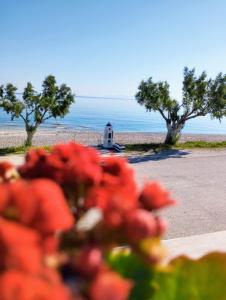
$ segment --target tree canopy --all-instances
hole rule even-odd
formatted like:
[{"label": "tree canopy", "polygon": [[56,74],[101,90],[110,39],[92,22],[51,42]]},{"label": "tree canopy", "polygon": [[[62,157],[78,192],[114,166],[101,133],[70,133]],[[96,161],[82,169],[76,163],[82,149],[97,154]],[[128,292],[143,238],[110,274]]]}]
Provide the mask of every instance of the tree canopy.
[{"label": "tree canopy", "polygon": [[200,116],[204,116],[209,113],[211,117],[220,119],[224,116],[226,116],[226,74],[219,73],[214,79],[208,79],[206,72],[202,72],[200,76],[195,76],[195,69],[190,70],[185,66],[184,74],[182,100],[180,102],[170,97],[169,85],[166,81],[158,82],[154,82],[151,77],[146,81],[142,81],[139,86],[136,96],[138,103],[145,106],[148,111],[158,111],[166,122],[168,133],[165,143],[175,143],[178,138],[181,131],[184,126],[186,121]]},{"label": "tree canopy", "polygon": [[60,117],[64,117],[69,111],[69,107],[74,101],[74,96],[72,93],[70,88],[65,84],[59,86],[56,84],[56,80],[54,76],[50,75],[45,78],[42,85],[42,89],[41,93],[36,92],[34,88],[29,81],[26,86],[22,95],[22,99],[18,97],[17,88],[13,84],[9,83],[5,86],[0,86],[0,107],[9,114],[11,115],[11,119],[18,118],[22,118],[25,124],[25,128],[27,133],[27,137],[26,144],[30,145],[32,141],[32,138],[38,127],[41,124],[48,119],[52,118]]}]

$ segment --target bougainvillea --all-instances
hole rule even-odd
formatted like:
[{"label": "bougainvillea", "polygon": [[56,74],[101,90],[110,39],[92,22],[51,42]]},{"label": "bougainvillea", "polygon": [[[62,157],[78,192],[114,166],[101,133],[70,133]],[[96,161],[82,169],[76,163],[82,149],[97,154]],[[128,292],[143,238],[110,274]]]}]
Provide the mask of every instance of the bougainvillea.
[{"label": "bougainvillea", "polygon": [[[139,189],[135,183],[133,171],[124,159],[113,157],[102,157],[94,149],[73,143],[54,146],[50,152],[41,149],[32,150],[26,155],[25,163],[16,169],[9,163],[0,163],[0,249],[1,253],[0,262],[0,299],[7,300],[59,300],[125,300],[129,298],[135,284],[132,280],[124,277],[113,270],[108,263],[107,257],[110,252],[118,247],[129,247],[131,251],[146,262],[149,254],[149,263],[159,263],[155,251],[147,250],[147,245],[151,245],[150,239],[156,240],[161,237],[166,228],[165,221],[155,214],[158,209],[174,203],[167,192],[156,183],[146,183],[143,189]],[[153,254],[155,259],[151,259]]]}]

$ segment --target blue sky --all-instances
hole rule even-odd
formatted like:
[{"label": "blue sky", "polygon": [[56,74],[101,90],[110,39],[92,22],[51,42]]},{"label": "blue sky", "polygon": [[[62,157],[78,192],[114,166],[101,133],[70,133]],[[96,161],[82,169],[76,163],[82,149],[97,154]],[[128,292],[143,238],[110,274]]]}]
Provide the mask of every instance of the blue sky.
[{"label": "blue sky", "polygon": [[181,94],[182,71],[184,66],[195,67],[198,73],[205,69],[210,76],[214,76],[221,71],[225,72],[226,64],[226,0],[220,0],[95,0],[0,0],[1,13],[0,22],[0,83],[13,82],[21,90],[27,81],[31,81],[40,90],[41,82],[46,75],[51,74],[55,75],[59,82],[65,82],[70,85],[76,94],[104,96],[134,95],[140,80],[153,76],[154,80],[167,80],[171,85],[172,96],[179,98]]}]

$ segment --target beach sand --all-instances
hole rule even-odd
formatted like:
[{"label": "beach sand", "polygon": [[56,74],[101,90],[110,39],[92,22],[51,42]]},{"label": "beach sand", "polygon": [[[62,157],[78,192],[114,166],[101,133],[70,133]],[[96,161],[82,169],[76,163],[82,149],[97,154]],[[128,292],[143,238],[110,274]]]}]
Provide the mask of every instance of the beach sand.
[{"label": "beach sand", "polygon": [[[102,143],[103,134],[97,132],[85,131],[79,131],[68,129],[39,129],[35,135],[33,141],[34,146],[50,145],[58,143],[62,143],[70,141],[76,141],[83,144],[88,145],[97,145]],[[159,142],[163,142],[165,137],[165,133],[157,133],[135,132],[114,132],[114,141],[123,144],[144,143]],[[21,129],[0,129],[0,148],[22,145],[26,137],[25,131]],[[226,135],[202,134],[182,134],[180,141],[182,142],[187,141],[201,140],[208,141],[222,141],[226,140]]]}]

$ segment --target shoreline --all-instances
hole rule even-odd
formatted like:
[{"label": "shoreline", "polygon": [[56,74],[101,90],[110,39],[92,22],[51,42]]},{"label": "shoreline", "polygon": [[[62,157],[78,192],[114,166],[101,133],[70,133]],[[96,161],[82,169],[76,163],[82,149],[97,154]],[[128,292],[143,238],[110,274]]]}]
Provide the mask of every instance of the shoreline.
[{"label": "shoreline", "polygon": [[[33,141],[34,146],[38,146],[51,145],[58,143],[64,143],[70,141],[74,141],[88,145],[96,145],[102,143],[103,133],[92,131],[88,131],[68,129],[64,129],[39,129],[35,135]],[[114,132],[114,142],[122,144],[129,144],[152,143],[159,143],[164,142],[165,137],[166,133],[142,132]],[[14,146],[18,146],[22,145],[26,137],[26,134],[24,130],[0,129],[0,148],[4,148]],[[192,141],[196,141],[200,140],[209,142],[226,141],[226,134],[192,134],[182,133],[180,140],[180,142]]]}]

